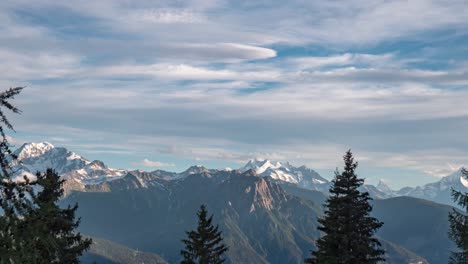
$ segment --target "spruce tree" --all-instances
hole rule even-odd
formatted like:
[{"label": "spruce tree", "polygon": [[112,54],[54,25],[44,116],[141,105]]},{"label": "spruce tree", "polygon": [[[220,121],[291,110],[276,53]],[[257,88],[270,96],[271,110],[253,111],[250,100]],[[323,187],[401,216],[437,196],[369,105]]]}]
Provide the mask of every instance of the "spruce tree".
[{"label": "spruce tree", "polygon": [[24,216],[24,221],[22,221],[22,230],[28,232],[27,248],[33,250],[32,254],[41,261],[35,263],[79,263],[79,258],[85,250],[89,248],[91,244],[91,239],[84,239],[80,233],[74,231],[79,225],[80,219],[75,220],[75,215],[78,205],[76,204],[72,207],[61,208],[56,204],[62,196],[64,191],[62,187],[65,181],[55,172],[51,169],[47,169],[45,173],[37,173],[35,183],[41,191],[37,192],[31,191],[28,193],[31,198],[33,206],[29,210]]},{"label": "spruce tree", "polygon": [[28,263],[78,263],[78,258],[89,246],[91,242],[89,239],[83,239],[80,234],[73,233],[80,222],[74,220],[77,206],[60,209],[56,204],[63,193],[62,187],[63,183],[56,174],[49,170],[44,174],[37,173],[37,180],[30,181],[26,176],[22,178],[14,178],[13,166],[20,162],[12,150],[5,132],[5,128],[15,131],[2,109],[10,110],[14,113],[22,113],[19,109],[8,102],[21,92],[24,87],[15,87],[0,93],[0,231],[0,264],[7,263],[11,264]]},{"label": "spruce tree", "polygon": [[[449,263],[458,264],[462,264],[468,263],[468,201],[468,193],[459,191],[452,189],[452,197],[453,201],[457,203],[461,208],[462,206],[464,212],[461,212],[455,209],[449,213],[449,220],[450,224],[449,237],[453,240],[460,250],[461,251],[456,252],[452,252]],[[468,172],[464,167],[462,170],[462,177],[468,178]]]},{"label": "spruce tree", "polygon": [[325,204],[325,210],[323,218],[318,220],[319,224],[318,229],[325,234],[316,242],[317,250],[313,252],[311,257],[305,260],[306,263],[321,264],[373,264],[385,260],[383,256],[385,252],[381,247],[380,243],[374,236],[377,229],[384,224],[368,214],[373,210],[369,202],[371,199],[368,192],[361,192],[357,189],[364,184],[364,180],[357,177],[355,171],[358,165],[354,160],[351,150],[348,150],[343,158],[345,164],[343,172],[336,171],[334,179],[330,188],[330,195]]},{"label": "spruce tree", "polygon": [[223,243],[222,232],[218,230],[218,226],[214,227],[212,224],[213,215],[207,217],[208,214],[205,205],[202,205],[197,213],[198,219],[198,226],[196,230],[186,232],[187,238],[182,240],[185,245],[185,249],[180,252],[183,258],[181,262],[183,264],[220,264],[225,262],[223,255],[228,249]]},{"label": "spruce tree", "polygon": [[19,235],[23,231],[19,228],[19,224],[22,220],[21,217],[24,212],[30,205],[30,201],[26,198],[25,194],[31,187],[27,178],[24,178],[23,181],[16,181],[12,179],[12,165],[16,160],[16,156],[11,149],[11,146],[5,133],[5,129],[9,129],[14,131],[13,126],[9,121],[4,110],[9,110],[14,113],[18,114],[22,112],[9,101],[22,91],[24,87],[15,87],[0,93],[0,205],[1,209],[0,224],[0,263],[21,263],[22,256],[28,252],[21,252],[24,242],[27,238]]}]

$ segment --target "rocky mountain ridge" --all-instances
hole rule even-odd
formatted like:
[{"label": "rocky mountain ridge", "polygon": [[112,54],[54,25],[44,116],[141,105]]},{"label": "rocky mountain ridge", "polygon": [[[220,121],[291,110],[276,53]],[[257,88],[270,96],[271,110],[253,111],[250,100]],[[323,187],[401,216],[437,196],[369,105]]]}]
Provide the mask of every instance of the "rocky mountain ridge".
[{"label": "rocky mountain ridge", "polygon": [[[44,144],[36,145],[37,149],[27,146],[17,152],[21,159],[18,167],[31,173],[39,168],[40,162],[53,166],[67,178],[67,196],[60,202],[64,205],[79,203],[78,213],[82,218],[81,232],[108,239],[126,246],[158,254],[171,263],[179,261],[180,240],[184,235],[184,231],[193,228],[196,210],[200,204],[207,204],[209,209],[216,217],[215,221],[220,224],[227,244],[231,247],[228,258],[231,263],[302,263],[304,258],[314,246],[315,241],[320,235],[317,230],[317,219],[322,213],[322,204],[326,197],[322,187],[328,188],[330,183],[312,170],[304,167],[297,168],[286,163],[257,160],[237,170],[224,170],[208,169],[201,166],[193,166],[180,173],[157,170],[150,172],[139,170],[128,171],[109,168],[101,161],[90,161],[68,150]],[[388,252],[388,263],[407,263],[418,260],[424,263],[437,258],[428,248],[436,245],[435,240],[423,247],[417,247],[399,237],[391,237],[395,232],[390,232],[382,240]],[[383,194],[387,191],[383,182],[377,186],[365,186],[366,190]],[[403,209],[413,211],[403,202],[389,212],[392,216]],[[416,234],[412,241],[425,241],[424,237]],[[436,214],[445,217],[446,209]],[[428,224],[426,230],[430,230],[433,226]],[[446,243],[448,238],[439,236]],[[434,210],[432,204],[428,211]],[[387,208],[380,211],[387,212]]]},{"label": "rocky mountain ridge", "polygon": [[[104,162],[97,160],[91,161],[63,147],[56,147],[49,143],[42,143],[25,143],[15,151],[19,161],[14,168],[17,176],[25,176],[33,178],[36,171],[42,171],[50,167],[56,170],[60,175],[68,180],[65,187],[67,193],[74,190],[87,191],[109,191],[113,189],[144,188],[155,185],[162,188],[167,181],[176,181],[194,174],[202,174],[211,175],[221,172],[228,173],[231,169],[209,169],[199,165],[190,167],[181,173],[159,170],[148,172],[140,170],[110,169]],[[248,161],[246,165],[236,171],[245,172],[251,170],[255,171],[257,175],[268,178],[280,184],[294,184],[301,188],[319,191],[327,194],[331,183],[315,171],[305,166],[296,167],[288,163],[276,162],[268,160],[254,159]],[[377,186],[365,184],[360,190],[369,192],[375,199],[383,199],[402,196],[410,196],[429,200],[451,205],[450,192],[451,188],[468,191],[468,182],[461,176],[462,172],[458,171],[436,182],[416,187],[406,187],[399,190],[393,190],[381,180]]]}]

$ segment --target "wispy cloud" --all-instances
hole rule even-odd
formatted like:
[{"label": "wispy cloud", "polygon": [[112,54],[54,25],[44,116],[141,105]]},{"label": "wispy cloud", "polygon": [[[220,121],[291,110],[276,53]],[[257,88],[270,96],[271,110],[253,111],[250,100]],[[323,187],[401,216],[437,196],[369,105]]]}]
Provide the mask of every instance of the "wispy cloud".
[{"label": "wispy cloud", "polygon": [[134,163],[134,165],[148,167],[174,167],[175,165],[176,164],[170,163],[166,163],[158,161],[153,161],[146,158],[140,162]]},{"label": "wispy cloud", "polygon": [[300,57],[288,59],[287,61],[296,66],[298,70],[311,69],[318,69],[328,67],[339,67],[348,66],[378,68],[393,68],[397,66],[401,67],[403,64],[400,60],[396,58],[394,54],[381,54],[377,55],[371,54],[349,53],[345,53],[343,54],[317,57],[317,56]]},{"label": "wispy cloud", "polygon": [[[176,169],[193,160],[240,163],[254,157],[288,160],[318,168],[333,168],[339,165],[341,153],[349,147],[356,148],[366,166],[380,169],[391,167],[433,175],[442,175],[451,170],[446,164],[466,164],[467,143],[462,140],[468,132],[466,103],[468,78],[466,48],[468,17],[465,1],[382,1],[370,3],[361,1],[294,1],[248,2],[208,0],[202,1],[140,1],[130,4],[126,1],[90,1],[80,2],[39,0],[35,1],[21,0],[0,2],[0,58],[2,62],[0,84],[5,86],[28,85],[17,101],[24,115],[12,117],[19,134],[17,140],[51,140],[69,146],[92,156],[104,155],[116,164],[174,165]],[[163,155],[167,163],[147,160],[156,155]]]},{"label": "wispy cloud", "polygon": [[161,8],[159,9],[148,9],[140,11],[135,13],[135,19],[139,19],[150,22],[159,23],[199,23],[204,21],[207,19],[203,15],[190,10],[184,9],[177,9]]},{"label": "wispy cloud", "polygon": [[204,67],[194,66],[183,64],[173,65],[175,64],[153,64],[149,65],[136,65],[114,66],[108,66],[97,70],[96,75],[113,76],[150,76],[164,79],[185,80],[252,80],[256,81],[261,80],[268,80],[272,81],[278,78],[278,72],[270,71],[248,72],[238,72],[227,69],[212,69]]}]

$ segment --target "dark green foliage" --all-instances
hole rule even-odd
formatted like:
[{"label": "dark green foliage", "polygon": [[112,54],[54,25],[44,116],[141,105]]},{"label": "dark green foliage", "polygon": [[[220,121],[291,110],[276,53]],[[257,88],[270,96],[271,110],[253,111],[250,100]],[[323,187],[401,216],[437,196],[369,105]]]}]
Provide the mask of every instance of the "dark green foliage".
[{"label": "dark green foliage", "polygon": [[[75,213],[77,206],[60,209],[56,204],[63,193],[62,187],[63,183],[53,171],[49,170],[44,174],[37,173],[37,181],[30,182],[28,178],[18,179],[13,179],[12,165],[19,162],[11,149],[2,124],[13,131],[13,127],[3,111],[3,107],[15,113],[22,112],[8,101],[21,92],[23,87],[9,88],[0,94],[0,166],[1,170],[0,181],[0,263],[78,263],[78,257],[89,247],[91,240],[83,239],[80,234],[72,233],[80,221],[74,221]],[[37,194],[32,187],[36,187],[40,190]]]},{"label": "dark green foliage", "polygon": [[330,188],[330,195],[325,204],[326,208],[324,213],[324,217],[319,220],[320,225],[318,229],[325,234],[317,242],[317,251],[312,252],[312,257],[305,260],[308,263],[329,264],[365,264],[377,263],[385,260],[383,257],[385,251],[381,249],[381,243],[374,237],[375,231],[384,224],[369,215],[372,210],[369,200],[372,200],[367,192],[361,192],[357,189],[364,183],[364,179],[359,179],[355,173],[357,166],[350,150],[344,156],[345,167],[343,173],[335,172],[335,177]]},{"label": "dark green foliage", "polygon": [[73,232],[78,226],[80,221],[75,219],[75,213],[78,207],[75,203],[74,207],[61,208],[56,204],[63,194],[63,190],[62,186],[65,180],[61,180],[59,176],[51,169],[47,169],[46,173],[36,173],[37,179],[35,183],[42,190],[36,194],[34,191],[29,192],[33,205],[24,216],[24,221],[20,221],[24,230],[28,230],[27,249],[32,250],[31,254],[41,259],[41,263],[79,263],[78,259],[84,251],[88,249],[91,244],[91,239],[84,239],[80,233]]},{"label": "dark green foliage", "polygon": [[[449,263],[468,263],[468,201],[468,193],[463,192],[452,189],[452,199],[461,207],[465,209],[465,212],[461,212],[455,209],[451,210],[453,211],[449,213],[449,220],[450,224],[449,237],[453,240],[460,250],[461,251],[456,252],[452,252]],[[462,171],[462,176],[468,179],[468,171],[463,168]]]},{"label": "dark green foliage", "polygon": [[222,264],[225,260],[222,255],[229,249],[222,243],[223,239],[221,235],[221,231],[218,230],[218,226],[214,227],[212,224],[212,215],[208,219],[207,216],[206,206],[202,205],[198,213],[198,225],[197,230],[186,232],[188,238],[181,241],[185,244],[185,250],[180,251],[183,257],[182,264],[193,264],[197,263],[202,264]]},{"label": "dark green foliage", "polygon": [[26,178],[22,182],[14,181],[11,177],[12,164],[16,159],[4,130],[4,126],[9,129],[13,130],[13,127],[2,110],[6,108],[16,114],[22,112],[8,101],[12,99],[22,91],[23,87],[17,87],[8,89],[0,94],[0,166],[1,170],[0,179],[0,205],[2,213],[0,220],[0,263],[10,262],[22,256],[24,252],[20,250],[24,242],[24,237],[19,235],[26,233],[19,227],[20,217],[30,205],[30,201],[25,198],[25,194],[30,190],[31,186]]}]

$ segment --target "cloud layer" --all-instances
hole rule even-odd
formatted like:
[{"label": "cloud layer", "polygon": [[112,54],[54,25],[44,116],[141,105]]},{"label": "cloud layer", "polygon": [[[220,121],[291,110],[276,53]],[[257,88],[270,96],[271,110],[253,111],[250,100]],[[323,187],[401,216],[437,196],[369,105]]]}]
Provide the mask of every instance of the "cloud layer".
[{"label": "cloud layer", "polygon": [[[308,2],[300,1],[256,3],[250,1],[198,0],[194,1],[103,1],[61,2],[45,0],[0,2],[0,58],[2,62],[0,84],[4,87],[23,85],[29,86],[16,101],[25,114],[13,118],[18,132],[14,140],[47,140],[76,149],[97,158],[101,155],[116,167],[166,167],[174,165],[178,171],[193,163],[202,163],[213,166],[238,166],[249,158],[260,157],[289,161],[329,171],[340,165],[341,154],[351,147],[369,170],[363,176],[384,178],[395,186],[412,185],[433,180],[467,163],[468,110],[464,106],[468,93],[468,58],[466,50],[468,16],[464,1],[378,1],[371,3],[359,1]],[[415,174],[414,178],[402,179],[394,174]],[[151,161],[146,157],[153,157],[167,162]]]}]

